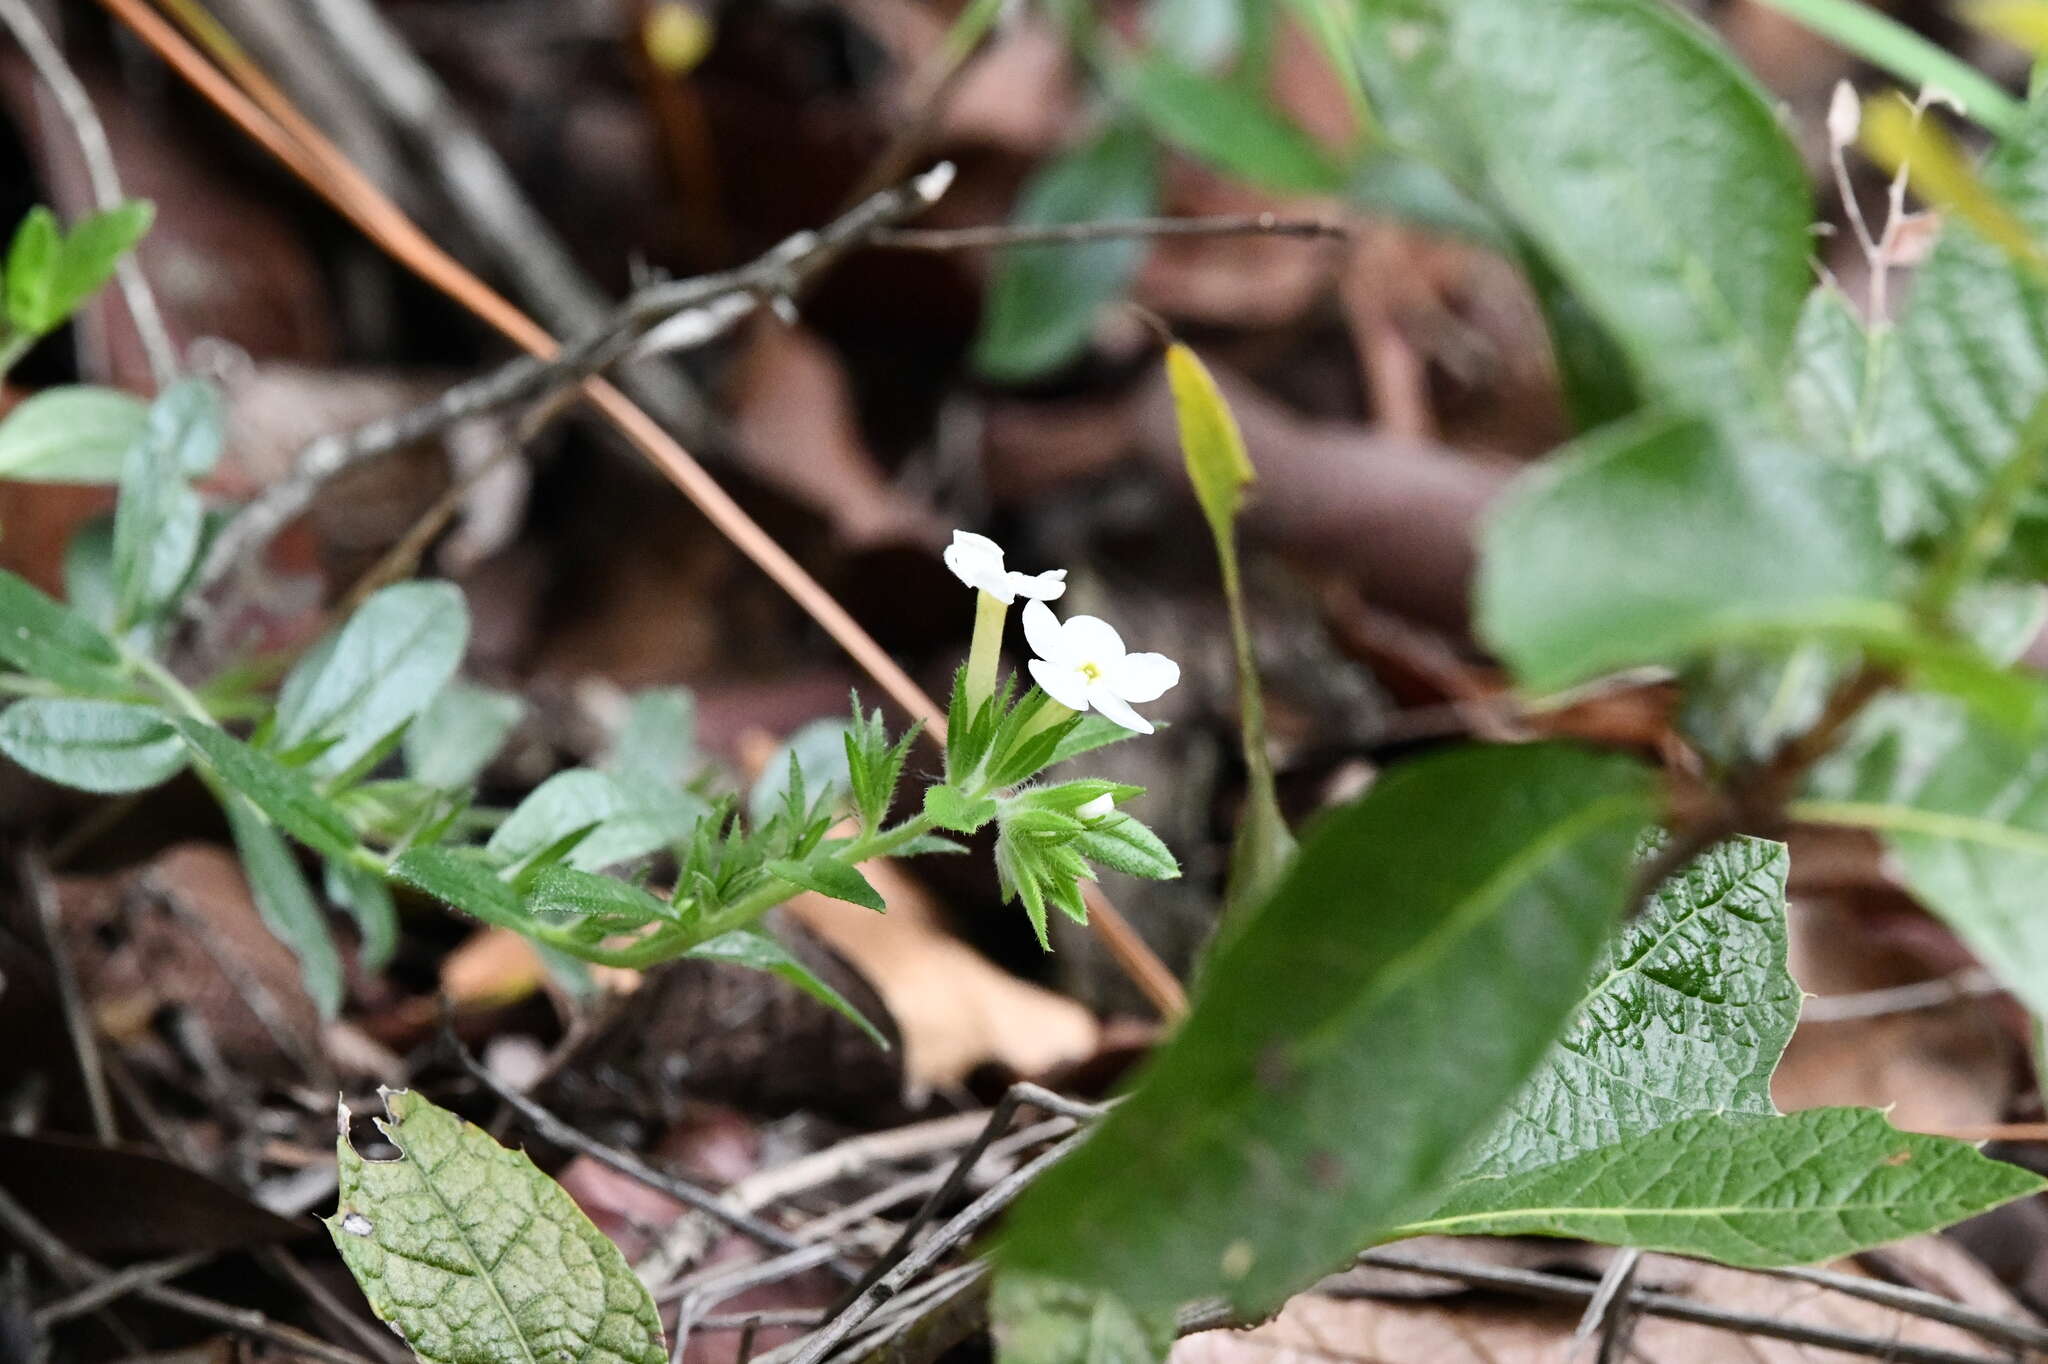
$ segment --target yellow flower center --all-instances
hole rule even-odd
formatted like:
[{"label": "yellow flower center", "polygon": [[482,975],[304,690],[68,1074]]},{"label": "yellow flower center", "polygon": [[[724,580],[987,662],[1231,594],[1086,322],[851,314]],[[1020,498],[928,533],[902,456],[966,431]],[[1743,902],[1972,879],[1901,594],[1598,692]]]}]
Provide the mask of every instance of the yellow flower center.
[{"label": "yellow flower center", "polygon": [[1083,662],[1078,669],[1085,679],[1092,683],[1100,680],[1102,675],[1100,667],[1092,662]]}]

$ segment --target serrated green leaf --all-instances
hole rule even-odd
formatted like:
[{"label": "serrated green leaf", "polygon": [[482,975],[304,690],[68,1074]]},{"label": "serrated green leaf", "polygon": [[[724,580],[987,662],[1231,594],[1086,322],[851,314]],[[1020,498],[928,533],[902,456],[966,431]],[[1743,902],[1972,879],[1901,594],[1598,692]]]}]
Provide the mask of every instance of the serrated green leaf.
[{"label": "serrated green leaf", "polygon": [[892,1047],[888,1037],[839,993],[814,974],[779,942],[766,934],[752,930],[737,930],[712,939],[691,949],[687,955],[693,958],[731,962],[778,976],[851,1021],[883,1050]]},{"label": "serrated green leaf", "polygon": [[178,716],[172,722],[202,762],[230,791],[241,795],[286,832],[324,855],[347,858],[358,848],[354,833],[343,814],[316,790],[303,773],[209,725]]},{"label": "serrated green leaf", "polygon": [[1900,571],[1870,515],[1856,474],[1803,450],[1773,443],[1730,445],[1703,423],[1647,417],[1594,433],[1530,472],[1497,507],[1484,528],[1477,598],[1480,630],[1532,691],[1552,691],[1631,664],[1679,662],[1713,647],[1804,633],[1851,637],[1899,636],[1910,629],[1904,609],[1891,600]]},{"label": "serrated green leaf", "polygon": [[9,325],[31,335],[40,335],[54,328],[64,317],[53,304],[63,233],[52,211],[38,204],[23,217],[11,241],[6,264],[6,312]]},{"label": "serrated green leaf", "polygon": [[170,779],[185,767],[188,753],[176,729],[161,712],[146,706],[98,700],[38,697],[21,700],[0,713],[0,751],[23,767],[51,781],[91,792],[113,794],[145,790]]},{"label": "serrated green leaf", "polygon": [[342,966],[326,918],[305,880],[295,856],[274,827],[249,802],[238,796],[229,795],[222,805],[247,877],[251,895],[267,928],[296,956],[306,991],[325,1019],[338,1016],[345,992]]},{"label": "serrated green leaf", "polygon": [[329,858],[324,861],[324,883],[328,899],[345,910],[356,924],[361,937],[360,961],[366,971],[379,974],[388,966],[396,950],[399,932],[399,919],[393,895],[387,882],[376,873],[351,861]]},{"label": "serrated green leaf", "polygon": [[682,792],[660,793],[628,789],[609,774],[591,769],[572,769],[553,775],[532,791],[493,834],[487,845],[493,854],[508,862],[526,859],[580,830],[592,830],[568,853],[569,864],[580,869],[594,871],[649,854],[686,838],[709,809],[699,797]]},{"label": "serrated green leaf", "polygon": [[1164,53],[1153,51],[1134,59],[1120,72],[1122,89],[1139,115],[1161,136],[1223,172],[1257,186],[1286,193],[1317,193],[1335,191],[1343,179],[1322,147],[1269,100],[1243,84],[1194,72]]},{"label": "serrated green leaf", "polygon": [[886,912],[887,906],[881,895],[854,866],[823,852],[803,860],[777,859],[767,862],[766,869],[771,875],[807,890],[879,912]]},{"label": "serrated green leaf", "polygon": [[1465,127],[1480,151],[1488,183],[1505,210],[1621,347],[1645,387],[1681,410],[1709,415],[1739,431],[1778,430],[1785,357],[1809,282],[1811,198],[1806,170],[1763,93],[1701,25],[1657,0],[1463,0],[1444,6]]},{"label": "serrated green leaf", "polygon": [[1565,1023],[1625,897],[1632,855],[1653,808],[1649,774],[1627,760],[1551,745],[1461,751],[1400,766],[1359,800],[1324,817],[1270,901],[1216,954],[1192,1013],[1082,1150],[1049,1172],[1019,1203],[998,1253],[999,1264],[1116,1294],[1144,1313],[1221,1291],[1247,1313],[1273,1307],[1425,1199],[1528,1079]]},{"label": "serrated green leaf", "polygon": [[1113,1295],[1031,1275],[1002,1272],[996,1276],[989,1307],[997,1364],[1153,1364],[1166,1358],[1176,1336],[1170,1315],[1146,1321]]},{"label": "serrated green leaf", "polygon": [[408,1090],[385,1094],[389,1117],[378,1125],[400,1152],[397,1160],[366,1161],[349,1141],[345,1108],[339,1145],[340,1206],[326,1223],[338,1250],[379,1318],[390,1324],[418,1357],[432,1364],[663,1364],[667,1357],[655,1305],[615,1244],[596,1229],[563,1188],[537,1169],[526,1155],[497,1145],[487,1134]]},{"label": "serrated green leaf", "polygon": [[99,694],[129,690],[120,655],[113,643],[85,617],[57,602],[15,574],[0,569],[0,659],[26,673],[52,681],[69,690]]},{"label": "serrated green leaf", "polygon": [[1556,1235],[1705,1257],[1736,1266],[1769,1267],[1816,1263],[1933,1230],[2048,1187],[2048,1182],[2019,1167],[1989,1160],[1965,1142],[1898,1132],[1876,1109],[1816,1109],[1774,1118],[1704,1113],[1539,1170],[1465,1185],[1439,1212],[1402,1228],[1402,1234]]},{"label": "serrated green leaf", "polygon": [[[1143,244],[1135,241],[1100,241],[1067,246],[1027,245],[1004,248],[996,264],[972,358],[976,370],[1003,383],[1029,380],[1064,365],[1080,353],[1092,335],[1098,310],[1123,292],[1143,256]],[[1019,226],[1041,226],[1108,218],[1148,216],[1157,209],[1155,151],[1145,134],[1126,124],[1113,124],[1092,140],[1047,163],[1024,189],[1013,219]]]},{"label": "serrated green leaf", "polygon": [[516,695],[455,680],[447,682],[406,730],[402,743],[407,771],[413,779],[430,787],[453,788],[472,785],[501,748],[524,714],[526,704]]},{"label": "serrated green leaf", "polygon": [[188,463],[210,448],[217,451],[220,438],[220,406],[209,385],[186,379],[167,388],[150,407],[144,433],[124,454],[114,525],[113,565],[118,600],[117,625],[122,628],[156,618],[173,603],[197,560],[204,524],[203,504],[188,483]]},{"label": "serrated green leaf", "polygon": [[460,590],[451,583],[418,581],[392,585],[372,595],[342,626],[309,651],[287,677],[280,691],[271,748],[287,753],[313,743],[325,744],[308,765],[316,773],[331,775],[349,769],[414,718],[455,673],[468,643],[469,615]]},{"label": "serrated green leaf", "polygon": [[523,930],[532,927],[518,892],[499,875],[502,865],[485,850],[470,848],[421,847],[406,851],[392,866],[392,875],[403,883],[494,926]]},{"label": "serrated green leaf", "polygon": [[0,422],[0,480],[63,483],[111,483],[119,480],[126,451],[140,439],[147,423],[148,404],[128,393],[103,386],[79,384],[44,389],[15,406]]},{"label": "serrated green leaf", "polygon": [[926,788],[922,811],[940,829],[971,835],[997,816],[997,803],[990,799],[969,802],[964,792],[947,783]]}]

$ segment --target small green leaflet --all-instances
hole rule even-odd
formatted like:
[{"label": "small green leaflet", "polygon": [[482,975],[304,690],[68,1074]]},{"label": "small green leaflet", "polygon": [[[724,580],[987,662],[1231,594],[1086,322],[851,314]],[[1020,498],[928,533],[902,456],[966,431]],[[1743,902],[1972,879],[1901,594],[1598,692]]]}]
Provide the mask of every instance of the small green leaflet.
[{"label": "small green leaflet", "polygon": [[853,1022],[877,1045],[887,1051],[891,1045],[888,1037],[839,993],[819,978],[781,943],[765,933],[753,930],[737,930],[712,939],[693,948],[687,955],[694,958],[730,962],[776,975]]},{"label": "small green leaflet", "polygon": [[770,874],[803,889],[879,912],[886,912],[886,904],[879,893],[857,868],[822,850],[805,860],[777,859],[767,863],[765,869]]},{"label": "small green leaflet", "polygon": [[494,926],[528,932],[533,926],[518,892],[499,875],[500,863],[483,849],[424,847],[406,850],[393,865],[392,874],[397,880]]},{"label": "small green leaflet", "polygon": [[1663,886],[1592,971],[1576,1018],[1493,1131],[1473,1147],[1463,1173],[1435,1211],[1398,1229],[1397,1234],[1539,1234],[1573,1236],[1763,1267],[1821,1261],[1938,1228],[2044,1186],[2025,1170],[1986,1159],[1964,1142],[1899,1133],[1874,1110],[1822,1109],[1780,1116],[1770,1100],[1769,1079],[1796,1023],[1800,992],[1786,969],[1785,852],[1775,843],[1743,838],[1710,850]]},{"label": "small green leaflet", "polygon": [[311,771],[327,776],[351,768],[419,712],[454,674],[468,642],[469,616],[460,590],[450,583],[416,581],[389,586],[370,597],[341,628],[314,646],[292,671],[280,689],[272,748],[285,754],[315,743],[324,745],[310,760]]},{"label": "small green leaflet", "polygon": [[38,336],[53,330],[111,277],[118,261],[147,231],[153,219],[153,206],[145,201],[130,201],[82,220],[67,236],[49,209],[38,206],[27,214],[12,239],[6,265],[5,298],[8,323],[23,332]]},{"label": "small green leaflet", "polygon": [[64,483],[112,483],[119,480],[126,452],[144,435],[149,405],[130,394],[113,388],[81,384],[47,388],[25,399],[0,420],[0,480]]},{"label": "small green leaflet", "polygon": [[630,783],[640,782],[657,789],[672,790],[682,786],[696,757],[694,700],[686,688],[650,688],[632,695],[625,725],[606,760],[605,767]]},{"label": "small green leaflet", "polygon": [[87,619],[51,598],[15,574],[0,569],[0,660],[23,672],[56,683],[70,691],[105,694],[133,690],[124,673],[121,656],[112,642]]},{"label": "small green leaflet", "polygon": [[571,769],[551,776],[524,799],[486,844],[492,853],[509,862],[531,857],[583,828],[591,832],[571,849],[566,860],[575,867],[593,872],[655,851],[686,838],[708,809],[702,799],[684,792],[629,791],[613,775],[592,769]]},{"label": "small green leaflet", "polygon": [[324,861],[324,886],[328,899],[346,911],[356,924],[361,936],[361,963],[366,972],[379,973],[389,964],[398,944],[399,923],[397,910],[390,885],[377,873],[347,860],[329,858]]},{"label": "small green leaflet", "polygon": [[540,1364],[545,1361],[576,1361],[580,1364],[667,1364],[661,1328],[653,1301],[614,1243],[597,1230],[562,1188],[537,1169],[526,1155],[497,1145],[487,1134],[408,1090],[384,1095],[389,1116],[378,1125],[402,1154],[392,1161],[365,1160],[348,1140],[348,1109],[341,1109],[339,1208],[326,1224],[340,1253],[379,1318],[390,1324],[420,1359],[478,1364]]},{"label": "small green leaflet", "polygon": [[242,799],[230,796],[222,804],[249,883],[250,891],[265,924],[297,957],[304,986],[324,1018],[337,1017],[346,991],[343,970],[326,918],[305,880],[295,856],[278,831]]},{"label": "small green leaflet", "polygon": [[1625,896],[1633,853],[1652,811],[1650,776],[1627,759],[1544,744],[1466,750],[1405,764],[1315,826],[1271,900],[1216,952],[1191,1015],[1079,1153],[1054,1168],[1019,1202],[997,1254],[1000,1266],[1118,1295],[1142,1317],[1220,1292],[1247,1313],[1268,1310],[1397,1221],[1454,1173],[1458,1152],[1487,1129],[1536,1068],[1570,1015]]},{"label": "small green leaflet", "polygon": [[187,764],[186,748],[173,724],[160,712],[145,706],[89,699],[40,697],[21,700],[0,713],[0,751],[23,767],[53,782],[101,794],[116,794],[150,789],[177,774]]},{"label": "small green leaflet", "polygon": [[222,418],[218,396],[202,381],[187,379],[171,385],[152,403],[143,436],[129,447],[124,458],[114,525],[113,565],[118,604],[117,625],[123,627],[148,621],[164,613],[180,592],[199,554],[204,519],[202,504],[188,482],[193,465],[209,466],[220,448]]},{"label": "small green leaflet", "polygon": [[1139,114],[1163,137],[1225,173],[1261,187],[1288,193],[1323,193],[1338,189],[1343,181],[1333,162],[1310,136],[1258,92],[1242,84],[1192,71],[1163,52],[1153,51],[1131,61],[1119,74],[1121,87]]},{"label": "small green leaflet", "polygon": [[429,786],[450,789],[471,785],[503,746],[524,713],[526,704],[516,695],[453,680],[444,685],[412,724],[408,725],[402,744],[407,772],[414,780]]}]

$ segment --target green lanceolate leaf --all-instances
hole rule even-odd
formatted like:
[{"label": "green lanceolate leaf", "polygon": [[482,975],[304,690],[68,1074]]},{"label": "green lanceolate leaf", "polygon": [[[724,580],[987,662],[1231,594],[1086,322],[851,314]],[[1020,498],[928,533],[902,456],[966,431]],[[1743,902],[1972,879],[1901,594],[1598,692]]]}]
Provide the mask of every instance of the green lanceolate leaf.
[{"label": "green lanceolate leaf", "polygon": [[209,385],[186,379],[167,388],[151,406],[144,433],[125,453],[114,525],[113,565],[118,602],[118,623],[123,627],[156,618],[172,605],[191,571],[199,551],[204,520],[202,504],[188,482],[193,462],[210,463],[221,439],[219,402]]},{"label": "green lanceolate leaf", "polygon": [[393,863],[392,872],[397,880],[494,926],[529,930],[532,924],[518,892],[500,876],[501,864],[483,849],[424,847],[408,850]]},{"label": "green lanceolate leaf", "polygon": [[886,1035],[841,995],[812,972],[779,942],[765,933],[752,930],[736,930],[716,937],[691,949],[687,955],[694,958],[730,962],[776,975],[853,1022],[876,1044],[886,1050],[892,1045]]},{"label": "green lanceolate leaf", "polygon": [[[976,368],[992,379],[1013,382],[1034,378],[1073,360],[1087,344],[1099,309],[1122,293],[1143,256],[1143,245],[1134,241],[1100,241],[1067,246],[1031,245],[1008,247],[1001,253],[989,290],[983,323],[972,354]],[[1013,219],[1021,226],[1040,226],[1107,218],[1144,217],[1156,211],[1156,154],[1148,138],[1133,126],[1117,124],[1042,168],[1025,189]]]},{"label": "green lanceolate leaf", "polygon": [[880,912],[886,912],[886,903],[870,882],[852,865],[821,851],[804,860],[778,859],[768,862],[765,869],[772,875],[791,884],[826,896]]},{"label": "green lanceolate leaf", "polygon": [[1269,1309],[1407,1213],[1454,1172],[1458,1152],[1486,1129],[1525,1083],[1566,1021],[1626,894],[1630,862],[1652,807],[1649,775],[1630,762],[1555,745],[1463,751],[1398,768],[1363,798],[1324,817],[1268,903],[1215,956],[1191,1015],[1085,1147],[1024,1196],[998,1254],[1001,1265],[1117,1294],[1143,1315],[1219,1291],[1248,1313]]},{"label": "green lanceolate leaf", "polygon": [[527,904],[537,917],[595,916],[618,921],[624,928],[677,917],[674,907],[642,887],[619,878],[584,871],[558,863],[539,870],[528,889]]},{"label": "green lanceolate leaf", "polygon": [[649,854],[685,838],[709,809],[701,799],[687,793],[629,790],[610,774],[590,769],[573,769],[555,774],[530,793],[494,833],[487,845],[493,854],[508,862],[528,858],[580,830],[590,831],[566,855],[570,866],[594,871]]},{"label": "green lanceolate leaf", "polygon": [[398,943],[399,923],[395,902],[389,884],[377,873],[349,861],[329,858],[324,862],[324,883],[328,899],[346,911],[356,924],[361,937],[361,963],[366,971],[381,972],[390,962]]},{"label": "green lanceolate leaf", "polygon": [[407,582],[388,587],[371,596],[346,624],[310,651],[287,677],[280,692],[271,747],[285,753],[313,744],[324,745],[310,761],[311,770],[328,775],[351,768],[418,713],[452,676],[466,647],[470,620],[460,590],[447,582]]},{"label": "green lanceolate leaf", "polygon": [[118,692],[132,689],[123,672],[121,656],[112,642],[85,617],[57,602],[15,574],[0,569],[0,658],[12,667],[75,691],[94,693]]},{"label": "green lanceolate leaf", "polygon": [[0,480],[65,483],[112,483],[119,479],[126,451],[143,435],[149,407],[142,400],[117,389],[91,385],[66,385],[42,390],[15,406],[0,423]]},{"label": "green lanceolate leaf", "polygon": [[1261,187],[1292,193],[1318,193],[1339,189],[1343,177],[1315,141],[1267,99],[1245,85],[1193,72],[1164,53],[1154,51],[1134,60],[1123,73],[1123,86],[1134,108],[1158,134],[1223,172]]},{"label": "green lanceolate leaf", "polygon": [[276,830],[247,801],[231,796],[222,805],[248,879],[251,895],[267,928],[297,957],[306,990],[325,1018],[338,1016],[345,991],[342,967],[326,918],[307,883],[292,851]]},{"label": "green lanceolate leaf", "polygon": [[1900,1134],[1876,1111],[1819,1110],[1780,1117],[1770,1099],[1769,1080],[1796,1023],[1801,994],[1786,968],[1785,852],[1778,844],[1741,838],[1711,850],[1665,883],[1594,968],[1574,1021],[1496,1126],[1469,1152],[1463,1172],[1436,1209],[1393,1234],[1537,1234],[1577,1236],[1761,1267],[1825,1260],[1945,1225],[2041,1187],[2035,1176],[1986,1159],[1963,1142]]},{"label": "green lanceolate leaf", "polygon": [[1403,1234],[1558,1235],[1703,1257],[1738,1266],[1771,1267],[1820,1262],[1940,1228],[2048,1186],[2027,1170],[1987,1159],[1965,1142],[1898,1132],[1876,1109],[1817,1109],[1773,1118],[1707,1112],[1529,1173],[1465,1184],[1437,1212],[1402,1229]]},{"label": "green lanceolate leaf", "polygon": [[131,201],[81,220],[69,234],[63,234],[47,208],[33,209],[17,232],[7,263],[7,311],[10,324],[35,336],[51,331],[111,278],[118,260],[140,240],[153,221],[153,206],[145,201]]},{"label": "green lanceolate leaf", "polygon": [[402,745],[407,771],[414,780],[426,785],[448,789],[472,785],[501,748],[526,709],[518,695],[450,680],[406,729]]},{"label": "green lanceolate leaf", "polygon": [[1595,966],[1572,1023],[1497,1124],[1466,1156],[1464,1177],[1492,1177],[1553,1163],[1707,1110],[1750,1116],[1773,1114],[1768,1082],[1797,1020],[1801,993],[1788,971],[1784,897],[1788,858],[1782,844],[1745,837],[1711,849],[1659,888],[1642,913],[1626,925]]},{"label": "green lanceolate leaf", "polygon": [[1494,512],[1483,532],[1477,606],[1481,632],[1533,691],[1552,691],[1631,664],[1677,663],[1715,646],[1780,639],[1792,632],[1849,637],[1895,635],[1907,629],[1906,613],[1892,601],[1899,570],[1878,531],[1855,473],[1788,444],[1724,442],[1704,423],[1645,418],[1596,432],[1529,473]]},{"label": "green lanceolate leaf", "polygon": [[23,767],[51,781],[95,793],[112,794],[144,790],[168,780],[184,768],[188,753],[177,731],[166,716],[150,707],[116,702],[70,698],[28,698],[0,712],[0,751]]},{"label": "green lanceolate leaf", "polygon": [[352,828],[340,811],[314,788],[302,771],[285,765],[267,753],[246,745],[217,728],[179,716],[172,722],[205,766],[231,793],[240,795],[286,832],[324,855],[345,858],[352,856],[358,847]]},{"label": "green lanceolate leaf", "polygon": [[1763,93],[1701,26],[1657,0],[1461,0],[1443,7],[1465,120],[1494,194],[1515,223],[1615,339],[1646,388],[1684,411],[1710,415],[1738,430],[1778,429],[1784,363],[1809,281],[1811,200],[1805,168]]},{"label": "green lanceolate leaf", "polygon": [[339,1144],[339,1209],[326,1223],[336,1246],[379,1318],[391,1325],[415,1354],[432,1364],[666,1364],[661,1328],[654,1304],[615,1244],[595,1228],[564,1189],[537,1169],[526,1155],[497,1145],[487,1134],[408,1090],[386,1094],[388,1117],[378,1125],[401,1153],[395,1160],[365,1160],[348,1141],[346,1109]]},{"label": "green lanceolate leaf", "polygon": [[6,264],[5,295],[7,324],[31,336],[40,335],[54,328],[63,317],[54,304],[56,280],[63,243],[62,229],[54,215],[46,206],[36,205],[24,216],[11,241]]},{"label": "green lanceolate leaf", "polygon": [[1153,880],[1175,880],[1180,874],[1179,864],[1161,840],[1139,821],[1120,810],[1086,822],[1088,826],[1072,838],[1071,846],[1089,860],[1125,874]]}]

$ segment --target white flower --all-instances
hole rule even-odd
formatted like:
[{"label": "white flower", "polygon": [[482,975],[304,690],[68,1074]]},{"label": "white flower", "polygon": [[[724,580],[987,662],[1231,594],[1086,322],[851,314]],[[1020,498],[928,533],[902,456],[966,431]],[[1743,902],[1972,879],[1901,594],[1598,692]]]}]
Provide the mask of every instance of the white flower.
[{"label": "white flower", "polygon": [[1075,812],[1077,817],[1086,821],[1098,820],[1114,812],[1115,802],[1113,794],[1105,793],[1080,805]]},{"label": "white flower", "polygon": [[1022,619],[1027,640],[1038,657],[1028,664],[1032,677],[1054,700],[1074,711],[1095,710],[1114,722],[1141,733],[1152,733],[1154,727],[1133,709],[1131,703],[1153,701],[1179,682],[1179,665],[1158,653],[1128,653],[1116,630],[1100,618],[1082,615],[1060,622],[1043,602],[1033,601],[1026,605]]},{"label": "white flower", "polygon": [[964,584],[1009,605],[1019,596],[1040,601],[1056,600],[1066,589],[1066,570],[1052,570],[1035,576],[1006,570],[1002,547],[987,537],[956,529],[951,545],[942,553],[945,564]]}]

